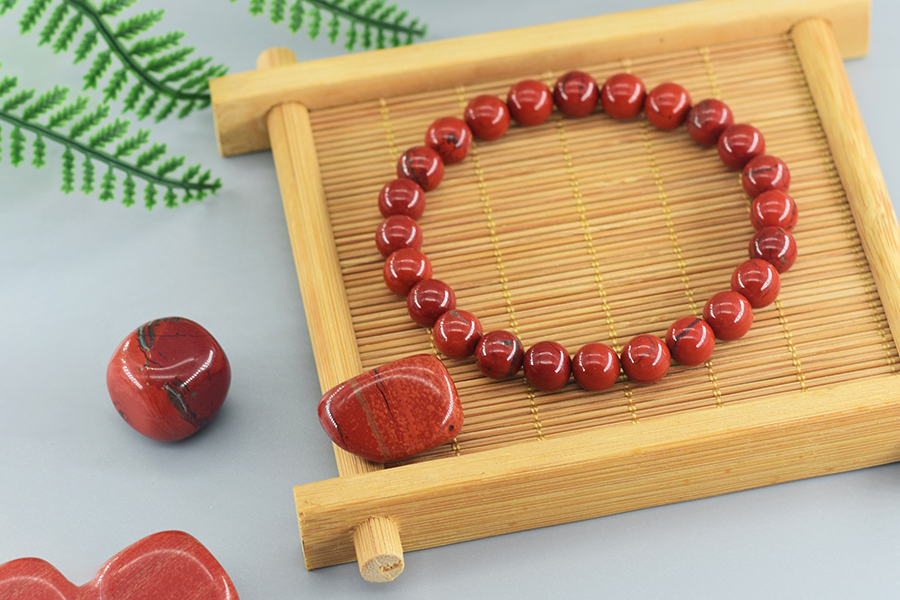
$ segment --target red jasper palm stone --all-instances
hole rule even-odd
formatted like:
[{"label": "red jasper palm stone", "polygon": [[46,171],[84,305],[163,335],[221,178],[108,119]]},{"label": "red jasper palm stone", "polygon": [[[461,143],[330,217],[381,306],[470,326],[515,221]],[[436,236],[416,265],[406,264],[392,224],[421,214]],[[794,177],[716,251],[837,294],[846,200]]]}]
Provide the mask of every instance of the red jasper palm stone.
[{"label": "red jasper palm stone", "polygon": [[416,355],[380,366],[330,389],[318,403],[319,420],[328,435],[335,444],[347,451],[373,462],[383,463],[400,461],[450,441],[460,432],[463,424],[463,414],[458,394],[449,373],[440,360],[432,355]]}]

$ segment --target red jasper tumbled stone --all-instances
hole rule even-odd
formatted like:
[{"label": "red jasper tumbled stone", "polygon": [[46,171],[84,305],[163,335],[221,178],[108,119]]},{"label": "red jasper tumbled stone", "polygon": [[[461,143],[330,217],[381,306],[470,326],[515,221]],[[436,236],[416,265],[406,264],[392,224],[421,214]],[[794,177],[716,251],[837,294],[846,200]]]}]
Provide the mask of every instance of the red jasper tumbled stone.
[{"label": "red jasper tumbled stone", "polygon": [[415,220],[405,215],[392,215],[385,219],[377,228],[375,238],[376,246],[383,257],[387,257],[395,251],[404,248],[420,249],[423,241],[421,228]]},{"label": "red jasper tumbled stone", "polygon": [[413,248],[401,248],[390,255],[386,260],[383,267],[383,277],[387,286],[391,291],[399,296],[406,296],[414,285],[424,279],[430,279],[432,275],[432,266],[426,255]]},{"label": "red jasper tumbled stone", "polygon": [[454,309],[444,313],[436,320],[433,329],[434,342],[435,346],[441,353],[450,358],[460,359],[472,356],[483,332],[482,326],[478,318],[473,314],[467,311]]},{"label": "red jasper tumbled stone", "polygon": [[756,233],[751,240],[749,247],[750,258],[757,258],[771,263],[778,273],[784,273],[792,267],[797,257],[797,245],[792,235],[784,229],[777,227],[766,227]]},{"label": "red jasper tumbled stone", "polygon": [[671,363],[671,357],[668,347],[660,338],[647,334],[642,334],[631,339],[622,350],[621,357],[621,364],[624,372],[633,382],[641,384],[651,384],[659,381],[666,375]]},{"label": "red jasper tumbled stone", "polygon": [[459,434],[463,424],[463,415],[457,391],[446,368],[436,356],[423,354],[411,356],[382,366],[362,374],[331,389],[319,400],[318,411],[320,423],[331,440],[340,447],[367,460],[380,463],[400,461],[447,442]]},{"label": "red jasper tumbled stone", "polygon": [[522,366],[524,358],[524,349],[520,340],[513,333],[502,330],[488,332],[482,336],[475,349],[475,356],[476,364],[482,373],[489,378],[499,380],[506,379],[515,375]]},{"label": "red jasper tumbled stone", "polygon": [[555,83],[553,94],[554,103],[563,115],[572,118],[578,118],[586,116],[593,112],[599,99],[599,89],[595,80],[591,75],[581,71],[571,71],[561,76]]},{"label": "red jasper tumbled stone", "polygon": [[454,117],[444,117],[438,119],[431,124],[426,132],[425,139],[425,144],[437,152],[446,164],[452,164],[460,162],[466,157],[472,146],[472,133],[468,125],[461,119]]},{"label": "red jasper tumbled stone", "polygon": [[645,86],[639,78],[629,73],[618,73],[607,79],[600,92],[600,100],[604,111],[611,117],[618,120],[633,119],[638,115],[643,107],[646,94]]},{"label": "red jasper tumbled stone", "polygon": [[170,316],[143,324],[122,341],[112,356],[107,369],[107,386],[114,406],[125,421],[139,433],[156,440],[168,442],[184,439],[205,426],[215,415],[224,401],[230,385],[231,371],[229,363],[221,347],[208,331],[191,320]]},{"label": "red jasper tumbled stone", "polygon": [[758,231],[766,227],[779,227],[787,231],[791,231],[797,223],[798,213],[796,204],[792,198],[784,192],[779,190],[771,190],[762,193],[755,198],[751,206],[751,222],[754,228]]},{"label": "red jasper tumbled stone", "polygon": [[404,177],[415,182],[426,192],[435,189],[443,179],[444,173],[444,163],[439,154],[431,148],[424,146],[417,146],[409,149],[400,156],[397,165],[397,177]]},{"label": "red jasper tumbled stone", "polygon": [[709,325],[701,319],[694,317],[685,317],[675,321],[669,328],[666,335],[666,344],[673,359],[680,364],[691,367],[705,363],[712,355],[715,344],[715,334]]},{"label": "red jasper tumbled stone", "polygon": [[601,391],[610,387],[617,381],[620,370],[620,359],[613,349],[603,343],[589,343],[579,349],[572,359],[572,374],[576,382],[583,388],[590,391]]},{"label": "red jasper tumbled stone", "polygon": [[716,338],[725,341],[737,340],[745,335],[751,327],[753,322],[753,313],[749,301],[742,295],[733,291],[725,291],[713,295],[706,303],[703,313],[703,319],[711,326]]},{"label": "red jasper tumbled stone", "polygon": [[733,124],[734,120],[732,111],[725,103],[715,99],[706,99],[693,106],[687,115],[687,128],[690,135],[696,142],[706,147],[716,146],[719,138],[726,128]]},{"label": "red jasper tumbled stone", "polygon": [[737,267],[733,273],[731,281],[732,290],[744,296],[749,302],[752,308],[763,308],[771,304],[777,297],[780,291],[780,277],[777,271],[769,262],[759,259],[750,259]]},{"label": "red jasper tumbled stone", "polygon": [[571,359],[565,347],[558,343],[550,341],[543,341],[535,344],[526,352],[523,367],[525,378],[534,388],[545,391],[554,391],[564,386],[570,377],[571,369]]},{"label": "red jasper tumbled stone", "polygon": [[717,145],[719,157],[726,166],[733,170],[741,170],[753,158],[765,153],[765,141],[760,131],[751,125],[745,124],[734,124],[725,129],[719,138]]},{"label": "red jasper tumbled stone", "polygon": [[419,185],[410,179],[404,178],[397,178],[385,184],[380,191],[378,199],[379,212],[386,218],[392,215],[406,215],[417,221],[424,213],[426,202],[424,191]]},{"label": "red jasper tumbled stone", "polygon": [[647,94],[644,105],[644,111],[649,122],[661,130],[672,130],[683,124],[691,107],[691,97],[685,88],[675,83],[666,82],[657,86]]},{"label": "red jasper tumbled stone", "polygon": [[424,327],[432,327],[437,319],[446,312],[456,308],[456,296],[452,289],[445,282],[434,279],[424,279],[413,286],[407,296],[407,310],[413,321]]},{"label": "red jasper tumbled stone", "polygon": [[540,81],[527,79],[514,84],[509,90],[506,104],[509,109],[511,117],[523,126],[536,126],[546,121],[552,113],[553,105],[552,95],[548,87]]},{"label": "red jasper tumbled stone", "polygon": [[762,193],[771,190],[787,191],[790,184],[790,172],[786,164],[780,159],[771,155],[761,155],[752,159],[744,166],[742,174],[742,186],[747,195],[754,199]]},{"label": "red jasper tumbled stone", "polygon": [[487,141],[492,141],[501,137],[508,129],[510,122],[510,112],[508,107],[498,96],[488,95],[481,95],[472,99],[467,105],[464,111],[464,119],[475,137]]}]

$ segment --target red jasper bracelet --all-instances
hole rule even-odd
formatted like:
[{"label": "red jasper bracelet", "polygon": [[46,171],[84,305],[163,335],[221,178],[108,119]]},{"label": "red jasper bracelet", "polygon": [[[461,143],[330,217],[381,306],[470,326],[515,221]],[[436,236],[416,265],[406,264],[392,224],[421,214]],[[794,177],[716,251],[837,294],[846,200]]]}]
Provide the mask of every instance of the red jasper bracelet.
[{"label": "red jasper bracelet", "polygon": [[[753,309],[771,305],[780,291],[780,274],[788,270],[796,260],[797,246],[790,232],[797,222],[797,205],[787,193],[791,174],[783,161],[765,153],[765,141],[759,130],[748,124],[735,124],[730,107],[715,98],[692,105],[689,93],[677,83],[662,83],[647,94],[640,78],[628,73],[613,74],[600,88],[589,74],[575,70],[560,77],[552,90],[537,80],[525,80],[511,86],[506,101],[491,95],[477,96],[466,105],[463,119],[448,116],[436,120],[426,131],[424,146],[411,147],[398,159],[397,178],[387,183],[379,193],[378,207],[385,219],[376,231],[376,246],[385,259],[383,274],[388,288],[399,296],[406,296],[409,315],[420,326],[433,328],[435,347],[448,358],[464,358],[474,354],[480,371],[492,379],[507,379],[523,368],[526,380],[535,388],[551,392],[564,386],[571,374],[584,389],[598,391],[610,387],[619,377],[620,368],[630,380],[640,384],[656,383],[667,373],[672,359],[685,366],[698,366],[710,359],[716,340],[737,340],[748,332],[753,322]],[[571,358],[561,343],[540,341],[526,351],[517,336],[505,330],[484,332],[476,315],[456,308],[456,296],[448,284],[433,278],[430,260],[421,252],[422,233],[417,221],[425,209],[425,192],[435,189],[444,177],[444,166],[462,161],[471,149],[474,138],[490,142],[503,136],[513,119],[522,126],[536,126],[550,118],[554,104],[565,117],[578,118],[591,114],[599,104],[610,117],[620,120],[634,119],[643,110],[648,121],[660,130],[674,130],[686,122],[689,135],[704,147],[716,146],[722,162],[730,169],[742,171],[742,188],[752,200],[751,222],[756,232],[749,245],[749,259],[734,270],[730,290],[716,293],[705,304],[702,318],[689,316],[674,321],[664,339],[648,334],[637,335],[622,348],[620,355],[603,343],[588,343]]]}]

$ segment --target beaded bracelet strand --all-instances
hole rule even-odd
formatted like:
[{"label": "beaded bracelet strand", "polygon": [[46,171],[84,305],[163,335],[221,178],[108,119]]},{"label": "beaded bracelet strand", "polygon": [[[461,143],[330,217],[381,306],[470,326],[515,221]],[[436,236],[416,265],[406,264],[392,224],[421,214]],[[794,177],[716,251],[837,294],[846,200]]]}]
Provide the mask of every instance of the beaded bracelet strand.
[{"label": "beaded bracelet strand", "polygon": [[[621,369],[630,380],[640,384],[656,383],[667,373],[672,359],[685,366],[700,366],[711,357],[716,339],[727,341],[742,338],[753,324],[753,309],[770,305],[780,292],[780,275],[793,266],[798,250],[790,232],[797,222],[797,205],[787,193],[791,175],[783,160],[765,153],[765,141],[760,131],[749,124],[735,124],[730,107],[716,99],[706,99],[693,106],[687,90],[674,83],[662,83],[647,94],[642,80],[629,73],[613,74],[601,88],[588,73],[573,71],[560,76],[552,91],[538,80],[523,80],[510,87],[506,102],[493,95],[479,95],[467,104],[463,119],[448,116],[437,119],[426,131],[424,146],[411,147],[398,159],[396,178],[383,186],[377,203],[384,220],[376,231],[376,246],[385,259],[383,274],[386,286],[398,296],[406,296],[408,312],[417,325],[433,328],[434,343],[439,352],[450,358],[465,358],[474,354],[481,373],[492,379],[509,379],[523,367],[526,380],[538,390],[553,391],[565,385],[571,374],[584,389],[597,392],[616,383]],[[422,232],[417,221],[425,210],[425,192],[435,189],[444,177],[444,166],[462,161],[471,149],[473,137],[487,142],[503,137],[512,120],[523,126],[536,126],[550,118],[554,104],[565,117],[580,118],[593,113],[598,103],[609,116],[618,120],[635,119],[642,109],[648,121],[660,130],[674,130],[686,122],[689,135],[704,147],[717,147],[719,157],[729,169],[742,170],[742,187],[752,201],[750,220],[756,232],[749,243],[749,259],[734,270],[730,290],[714,294],[704,306],[702,319],[690,316],[674,321],[663,340],[649,333],[633,337],[618,354],[604,343],[588,343],[572,357],[560,343],[541,340],[525,351],[520,339],[504,329],[485,333],[476,315],[456,308],[456,298],[451,286],[434,278],[428,258],[421,252]]]}]

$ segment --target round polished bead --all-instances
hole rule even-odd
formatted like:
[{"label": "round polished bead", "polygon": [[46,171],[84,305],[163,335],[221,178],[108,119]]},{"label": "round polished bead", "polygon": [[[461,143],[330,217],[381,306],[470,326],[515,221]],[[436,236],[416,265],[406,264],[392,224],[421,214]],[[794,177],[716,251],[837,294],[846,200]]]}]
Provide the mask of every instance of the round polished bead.
[{"label": "round polished bead", "polygon": [[733,273],[731,281],[731,287],[733,291],[739,293],[747,299],[753,309],[764,308],[774,302],[780,291],[780,277],[777,271],[769,262],[758,259],[750,259],[737,267]]},{"label": "round polished bead", "polygon": [[546,121],[552,113],[553,105],[552,95],[549,89],[543,82],[527,79],[514,84],[508,92],[507,103],[511,117],[522,126],[536,126]]},{"label": "round polished bead", "polygon": [[613,349],[603,343],[589,343],[579,349],[572,359],[572,373],[575,380],[582,388],[591,391],[601,391],[610,387],[617,381],[620,370],[620,359]]},{"label": "round polished bead", "polygon": [[534,388],[545,391],[554,391],[564,386],[568,380],[571,372],[571,360],[565,347],[558,343],[550,341],[543,341],[535,344],[526,352],[523,366],[526,379]]},{"label": "round polished bead", "polygon": [[715,336],[709,324],[696,317],[685,317],[675,321],[669,328],[666,335],[666,344],[673,359],[680,364],[690,367],[697,366],[706,362],[711,357],[715,344]]},{"label": "round polished bead", "polygon": [[383,257],[387,257],[395,251],[404,248],[420,249],[423,241],[422,230],[416,221],[407,215],[392,215],[384,220],[377,229],[375,238],[376,246]]},{"label": "round polished bead", "polygon": [[600,93],[600,100],[604,111],[611,117],[618,120],[625,120],[635,118],[643,107],[646,93],[644,84],[638,77],[627,73],[618,73],[607,79]]},{"label": "round polished bead", "polygon": [[792,235],[784,229],[777,227],[766,227],[756,233],[751,240],[749,247],[750,258],[757,258],[771,263],[778,273],[784,273],[792,267],[797,257],[797,245]]},{"label": "round polished bead", "polygon": [[410,290],[407,296],[407,310],[413,321],[423,327],[432,327],[438,318],[446,312],[456,308],[456,296],[451,287],[442,281],[434,279],[423,279],[414,285]]},{"label": "round polished bead", "polygon": [[510,122],[510,114],[508,106],[497,96],[489,95],[482,95],[474,98],[468,103],[464,111],[464,119],[474,136],[479,139],[490,141],[500,138],[508,129]]},{"label": "round polished bead", "polygon": [[751,222],[755,230],[759,231],[766,227],[779,227],[787,231],[791,231],[797,223],[798,213],[796,204],[792,198],[784,192],[779,190],[771,190],[762,193],[755,198],[751,206]]},{"label": "round polished bead", "polygon": [[403,153],[398,160],[397,169],[397,177],[404,177],[416,182],[424,191],[431,191],[439,185],[444,175],[444,166],[443,161],[437,152],[426,146],[416,146]]},{"label": "round polished bead", "polygon": [[467,311],[453,309],[444,313],[436,320],[433,330],[435,348],[447,357],[458,359],[466,358],[472,355],[482,335],[482,325],[475,315]]},{"label": "round polished bead", "polygon": [[745,124],[734,124],[725,129],[719,138],[717,146],[719,157],[726,166],[733,170],[741,170],[753,158],[765,153],[765,141],[760,131],[751,125]]},{"label": "round polished bead", "polygon": [[732,111],[725,103],[715,99],[706,99],[693,106],[687,116],[687,128],[690,135],[696,142],[705,147],[711,147],[716,145],[719,138],[726,128],[733,124],[734,120]]},{"label": "round polished bead", "polygon": [[422,216],[426,203],[424,191],[416,182],[406,178],[397,178],[385,184],[379,192],[378,203],[379,210],[383,217],[388,217],[392,215],[406,215],[416,220]]},{"label": "round polished bead", "polygon": [[383,277],[387,286],[391,291],[399,296],[406,296],[412,287],[421,280],[431,278],[432,274],[432,267],[427,257],[418,250],[411,248],[402,248],[392,253],[385,261],[383,269]]},{"label": "round polished bead", "polygon": [[717,339],[725,341],[737,340],[745,335],[752,326],[753,314],[749,301],[742,294],[732,291],[725,291],[713,295],[706,303],[703,313],[703,318],[711,327]]},{"label": "round polished bead", "polygon": [[433,122],[426,132],[425,144],[437,152],[441,157],[445,164],[452,164],[460,162],[466,157],[472,146],[472,133],[468,125],[461,119],[454,117],[442,117]]},{"label": "round polished bead", "polygon": [[599,99],[599,90],[595,79],[590,75],[581,71],[572,71],[563,75],[556,81],[553,94],[553,100],[560,112],[567,117],[576,118],[587,116],[593,112]]},{"label": "round polished bead", "polygon": [[621,358],[621,366],[626,375],[633,381],[640,384],[651,384],[659,381],[666,375],[671,363],[671,357],[668,347],[660,338],[646,333],[632,338],[623,348]]},{"label": "round polished bead", "polygon": [[771,155],[761,155],[750,160],[744,167],[742,174],[742,187],[750,198],[755,198],[762,193],[771,190],[787,191],[790,184],[790,172],[786,164],[780,159]]},{"label": "round polished bead", "polygon": [[524,358],[524,348],[519,338],[510,332],[502,330],[488,332],[482,336],[475,349],[475,356],[476,364],[483,374],[491,379],[500,380],[514,376],[522,366]]},{"label": "round polished bead", "polygon": [[691,107],[691,97],[685,88],[675,83],[667,82],[657,86],[648,93],[644,105],[644,111],[649,122],[661,130],[672,130],[683,124]]}]

